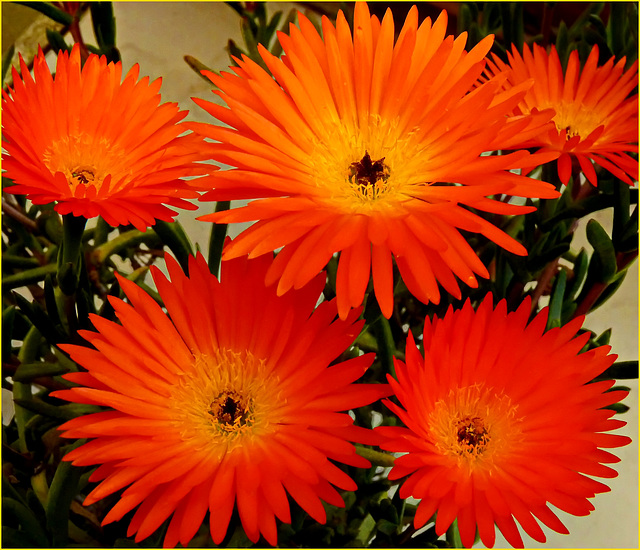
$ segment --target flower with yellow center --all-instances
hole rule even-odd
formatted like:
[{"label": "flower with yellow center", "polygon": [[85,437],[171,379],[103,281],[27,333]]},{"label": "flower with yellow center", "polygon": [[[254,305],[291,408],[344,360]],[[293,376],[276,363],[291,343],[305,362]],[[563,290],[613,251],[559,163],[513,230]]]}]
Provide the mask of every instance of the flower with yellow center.
[{"label": "flower with yellow center", "polygon": [[590,382],[612,364],[616,357],[607,345],[580,354],[591,333],[576,336],[584,318],[578,318],[563,327],[544,332],[547,322],[547,309],[528,322],[532,302],[527,298],[515,312],[507,313],[504,299],[494,310],[492,295],[488,295],[475,313],[468,300],[462,310],[449,309],[444,319],[425,320],[423,358],[409,333],[405,363],[395,360],[396,379],[387,376],[398,402],[384,401],[406,427],[383,427],[375,429],[387,439],[380,447],[401,454],[396,460],[388,479],[407,478],[398,491],[401,498],[413,497],[420,499],[413,524],[419,529],[436,513],[435,532],[441,536],[456,518],[463,545],[472,547],[477,529],[483,544],[491,548],[495,541],[495,523],[510,544],[521,548],[523,543],[514,519],[535,541],[546,541],[538,520],[559,533],[569,532],[548,507],[548,503],[570,514],[582,516],[594,509],[589,499],[610,488],[588,476],[612,478],[618,473],[604,464],[620,461],[616,456],[602,449],[624,446],[630,442],[628,437],[606,433],[626,424],[610,418],[616,413],[604,408],[625,398],[627,391],[608,391],[615,381]]},{"label": "flower with yellow center", "polygon": [[505,89],[518,86],[523,82],[533,79],[534,83],[513,112],[514,116],[526,115],[537,110],[552,109],[555,113],[553,119],[554,125],[522,140],[519,147],[539,147],[544,151],[557,151],[560,155],[558,159],[558,173],[563,184],[568,184],[572,171],[572,158],[576,159],[587,180],[597,186],[597,176],[593,162],[632,186],[638,179],[638,161],[628,153],[638,153],[638,94],[630,94],[637,85],[637,61],[628,69],[624,70],[626,58],[621,58],[614,64],[613,56],[602,66],[598,68],[599,48],[594,45],[582,70],[577,49],[570,54],[565,74],[554,45],[549,52],[534,43],[533,51],[525,44],[522,56],[515,48],[508,54],[509,65],[496,57],[488,64],[487,75],[493,77],[498,74],[506,76]]},{"label": "flower with yellow center", "polygon": [[148,77],[138,81],[139,67],[134,65],[121,82],[122,63],[107,63],[106,58],[91,54],[82,67],[79,45],[75,45],[71,53],[65,52],[58,55],[55,76],[51,75],[41,49],[34,61],[33,78],[21,57],[21,75],[13,69],[13,89],[3,93],[2,107],[4,175],[17,184],[4,189],[9,193],[26,195],[35,204],[57,203],[54,208],[60,213],[87,218],[101,216],[113,226],[131,224],[142,231],[159,220],[172,221],[176,213],[165,205],[194,210],[196,206],[185,200],[197,197],[195,180],[190,182],[180,178],[208,173],[211,169],[194,161],[207,159],[198,150],[201,139],[192,134],[181,136],[186,130],[181,121],[187,113],[173,103],[160,104],[160,79],[150,83]]},{"label": "flower with yellow center", "polygon": [[241,208],[200,217],[204,220],[223,223],[257,221],[224,250],[224,260],[247,254],[254,257],[283,247],[267,276],[266,283],[277,284],[278,294],[302,286],[323,268],[336,252],[341,253],[337,275],[338,314],[345,319],[350,307],[361,305],[372,273],[374,293],[385,317],[393,312],[393,257],[409,290],[424,303],[440,301],[439,284],[456,297],[461,295],[456,278],[476,288],[476,275],[488,277],[487,270],[459,230],[482,234],[513,254],[526,254],[524,246],[466,207],[501,214],[519,214],[531,209],[490,198],[494,195],[553,198],[558,195],[550,185],[519,174],[558,156],[554,152],[534,156],[522,150],[508,155],[487,155],[535,132],[550,119],[547,113],[516,119],[506,117],[524,95],[528,82],[513,92],[499,93],[502,78],[473,90],[494,38],[488,37],[470,51],[465,51],[466,33],[457,38],[446,36],[447,16],[444,11],[434,23],[429,18],[419,25],[417,7],[411,10],[396,42],[393,18],[389,10],[382,21],[370,16],[366,2],[356,2],[353,34],[341,11],[335,26],[323,17],[321,37],[309,20],[299,13],[299,27],[290,26],[290,35],[278,34],[285,54],[280,60],[261,47],[259,52],[273,76],[245,57],[231,73],[207,74],[228,107],[197,99],[197,103],[226,126],[194,123],[189,127],[216,142],[207,145],[211,158],[236,168],[217,172],[207,179],[212,189],[202,200],[258,199]]},{"label": "flower with yellow center", "polygon": [[388,384],[354,384],[372,363],[372,353],[329,366],[355,339],[363,325],[354,309],[345,321],[336,319],[336,301],[324,302],[315,307],[324,285],[324,276],[318,276],[308,285],[280,296],[264,285],[264,278],[274,259],[265,256],[252,260],[241,258],[223,263],[220,282],[211,273],[201,254],[190,261],[188,278],[170,257],[167,263],[171,281],[153,267],[154,280],[170,317],[137,285],[121,277],[119,281],[131,304],[110,299],[122,325],[92,315],[96,332],[80,332],[93,348],[70,345],[60,346],[87,371],[64,376],[80,385],[54,394],[68,401],[106,406],[109,410],[73,419],[62,426],[63,437],[92,439],[63,457],[77,465],[99,465],[89,480],[100,483],[84,498],[85,506],[123,490],[120,497],[103,520],[103,524],[119,520],[138,505],[127,531],[139,541],[149,536],[173,513],[164,541],[165,546],[188,545],[209,511],[210,531],[216,545],[223,541],[235,505],[248,538],[256,543],[261,535],[274,547],[277,543],[276,518],[291,523],[288,494],[315,520],[324,523],[326,516],[322,501],[341,507],[345,504],[336,489],[356,490],[355,482],[334,462],[369,468],[369,462],[356,454],[352,440],[375,445],[379,440],[372,431],[355,426],[346,411],[368,404],[390,394]]}]

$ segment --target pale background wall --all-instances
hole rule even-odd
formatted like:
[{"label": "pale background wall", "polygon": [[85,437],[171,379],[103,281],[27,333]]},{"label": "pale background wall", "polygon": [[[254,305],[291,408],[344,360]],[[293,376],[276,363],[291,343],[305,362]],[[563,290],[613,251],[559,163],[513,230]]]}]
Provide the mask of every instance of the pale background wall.
[{"label": "pale background wall", "polygon": [[[214,101],[215,97],[208,85],[189,68],[183,60],[185,54],[192,55],[215,70],[225,69],[230,63],[225,47],[229,37],[242,44],[238,16],[232,9],[222,3],[198,2],[189,3],[169,2],[114,2],[117,27],[117,41],[125,71],[135,63],[140,63],[142,76],[163,77],[162,95],[164,100],[178,102],[182,108],[190,110],[189,119],[211,122],[211,118],[190,100],[193,95]],[[579,518],[558,512],[571,534],[567,536],[555,533],[544,527],[549,541],[543,545],[524,537],[526,547],[571,548],[638,548],[638,381],[623,381],[622,384],[632,386],[632,392],[625,402],[632,409],[621,418],[629,423],[616,433],[627,434],[634,439],[633,444],[615,451],[623,461],[614,467],[621,473],[616,479],[605,481],[613,490],[609,493],[599,495],[593,500],[596,510],[587,518]],[[621,360],[638,359],[638,269],[636,263],[631,269],[622,289],[606,304],[588,317],[585,326],[597,333],[613,327],[611,344]],[[195,217],[211,210],[214,205],[205,203],[197,214],[183,212],[178,219],[183,224],[193,243],[198,243],[203,251],[207,251],[210,224],[196,221]],[[11,17],[30,17],[28,8],[11,6]],[[293,5],[286,3],[269,3],[270,11],[282,10],[286,13]],[[7,44],[7,4],[3,2],[3,43]],[[94,42],[90,24],[87,17],[84,22],[84,34],[88,42]],[[610,226],[610,212],[603,212],[597,217],[605,227]],[[510,547],[498,534],[496,547]],[[588,246],[581,226],[579,246]],[[20,30],[27,25],[18,21],[12,30]],[[237,234],[238,228],[232,228],[230,234]]]}]

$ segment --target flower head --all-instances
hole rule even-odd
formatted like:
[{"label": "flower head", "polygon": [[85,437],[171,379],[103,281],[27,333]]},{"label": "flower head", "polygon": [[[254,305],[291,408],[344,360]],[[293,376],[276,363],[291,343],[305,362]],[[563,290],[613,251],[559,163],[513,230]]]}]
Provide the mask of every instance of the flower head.
[{"label": "flower head", "polygon": [[508,75],[504,87],[508,89],[530,79],[535,81],[515,110],[513,114],[526,115],[537,110],[554,109],[553,125],[521,143],[521,147],[540,147],[544,150],[559,152],[558,170],[561,181],[566,185],[571,175],[571,159],[576,158],[588,181],[597,186],[597,177],[592,161],[601,166],[622,180],[632,185],[638,178],[638,162],[627,153],[638,151],[638,94],[629,95],[637,85],[637,60],[628,70],[624,70],[626,58],[621,58],[615,63],[612,57],[602,66],[598,68],[599,50],[595,44],[581,72],[578,50],[571,51],[565,75],[554,45],[548,55],[543,47],[533,44],[533,54],[526,44],[522,56],[514,46],[512,53],[508,53],[509,65],[494,56],[494,63],[489,62],[487,73],[493,75],[504,73]]},{"label": "flower head", "polygon": [[345,321],[337,320],[335,301],[324,302],[314,309],[325,282],[318,276],[307,286],[279,297],[262,282],[272,260],[266,256],[255,260],[237,259],[223,264],[220,282],[211,274],[202,256],[191,259],[188,278],[171,258],[167,263],[171,282],[154,267],[154,279],[171,321],[154,300],[128,279],[118,278],[132,305],[114,298],[112,302],[122,326],[94,315],[91,319],[98,332],[81,332],[95,349],[71,345],[60,346],[88,371],[65,376],[81,386],[54,393],[62,399],[111,407],[108,411],[77,418],[62,425],[63,437],[94,438],[63,457],[77,465],[100,465],[89,481],[102,481],[84,500],[86,506],[128,486],[103,523],[118,520],[138,505],[127,533],[138,541],[150,535],[173,513],[164,545],[188,544],[209,510],[212,539],[219,544],[224,538],[235,503],[247,536],[254,542],[262,535],[273,546],[277,541],[275,517],[291,522],[287,493],[312,517],[322,523],[327,518],[321,500],[339,506],[344,504],[336,489],[356,490],[353,480],[331,461],[363,467],[370,466],[349,441],[376,443],[373,432],[354,426],[351,417],[343,411],[362,406],[390,394],[386,384],[353,384],[371,364],[373,355],[364,355],[329,367],[329,363],[349,347],[363,326],[355,309]]},{"label": "flower head", "polygon": [[527,298],[515,312],[507,314],[505,300],[494,309],[490,294],[475,313],[468,301],[461,311],[449,310],[444,319],[425,320],[423,358],[409,335],[405,363],[396,360],[397,380],[388,377],[400,405],[387,401],[388,407],[399,416],[406,427],[385,427],[378,430],[389,439],[380,446],[390,451],[407,453],[396,459],[389,479],[408,478],[400,488],[400,496],[420,498],[414,525],[421,528],[437,510],[436,533],[443,534],[456,517],[464,546],[472,546],[477,529],[484,544],[490,548],[495,543],[495,523],[512,546],[523,547],[514,518],[535,541],[546,541],[536,518],[554,531],[568,533],[556,515],[547,506],[547,502],[573,515],[587,515],[594,508],[588,499],[610,488],[586,476],[616,477],[616,471],[603,464],[619,462],[616,456],[602,449],[628,445],[628,437],[605,433],[626,424],[612,418],[614,411],[602,408],[624,399],[626,391],[608,391],[614,380],[588,383],[610,366],[617,356],[609,354],[609,345],[579,353],[589,338],[589,332],[576,336],[584,318],[578,318],[563,327],[543,333],[548,319],[546,308],[527,325],[532,302]]},{"label": "flower head", "polygon": [[279,60],[261,47],[260,54],[274,77],[246,57],[232,70],[236,73],[208,74],[228,108],[195,98],[196,102],[227,126],[191,124],[195,131],[218,142],[209,145],[210,157],[238,169],[218,172],[209,179],[213,189],[202,200],[255,199],[245,207],[205,216],[199,219],[225,223],[258,220],[224,251],[225,260],[246,254],[256,256],[284,247],[267,275],[267,284],[277,283],[278,293],[302,286],[324,267],[335,252],[341,252],[337,276],[338,311],[343,319],[350,308],[361,304],[372,272],[374,293],[385,316],[389,317],[393,309],[393,257],[409,290],[424,303],[440,301],[439,283],[455,297],[461,295],[456,276],[469,286],[477,286],[476,274],[488,278],[488,272],[459,230],[480,233],[514,254],[527,254],[523,246],[489,222],[465,207],[502,214],[524,213],[531,209],[490,199],[489,195],[502,194],[548,198],[558,196],[549,184],[532,180],[509,170],[529,169],[558,155],[554,151],[541,158],[524,151],[506,155],[487,155],[549,121],[548,114],[511,119],[506,116],[516,105],[529,83],[514,92],[499,93],[500,82],[491,82],[471,92],[484,67],[484,57],[492,45],[492,36],[465,52],[466,32],[455,39],[445,35],[448,17],[444,11],[434,23],[429,18],[419,25],[417,7],[411,10],[396,42],[390,9],[381,22],[370,15],[366,3],[357,2],[353,34],[341,11],[335,27],[324,17],[322,22],[323,38],[301,13],[298,17],[300,27],[291,26],[290,35],[278,34],[286,56]]},{"label": "flower head", "polygon": [[209,172],[205,165],[193,161],[204,159],[196,147],[202,140],[193,134],[179,137],[187,130],[180,122],[187,113],[173,103],[160,104],[160,79],[150,83],[148,77],[138,81],[139,68],[136,64],[121,81],[122,63],[107,63],[106,58],[91,54],[81,67],[80,47],[76,44],[71,53],[63,52],[58,56],[55,76],[51,75],[41,49],[34,61],[33,78],[21,57],[21,75],[13,68],[13,89],[3,93],[3,146],[8,153],[2,157],[5,174],[17,184],[4,190],[16,194],[24,194],[36,204],[45,204],[57,201],[55,208],[59,213],[90,218],[101,215],[111,225],[132,224],[142,231],[157,219],[171,221],[176,213],[163,205],[192,209],[197,207],[186,200],[199,196],[192,184],[179,178]]}]

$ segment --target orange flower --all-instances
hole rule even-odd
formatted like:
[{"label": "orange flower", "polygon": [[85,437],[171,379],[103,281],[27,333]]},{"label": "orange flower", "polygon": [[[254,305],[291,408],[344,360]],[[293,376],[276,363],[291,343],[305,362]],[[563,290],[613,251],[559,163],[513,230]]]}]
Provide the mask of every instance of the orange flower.
[{"label": "orange flower", "polygon": [[630,438],[606,433],[626,424],[612,418],[614,411],[602,408],[617,402],[628,394],[624,391],[605,392],[614,384],[612,380],[588,383],[611,365],[617,356],[608,354],[608,345],[579,354],[589,337],[589,332],[576,337],[584,318],[543,334],[548,319],[546,308],[527,325],[531,304],[527,298],[515,313],[507,314],[505,301],[501,301],[494,311],[490,294],[475,313],[468,301],[461,311],[449,310],[444,319],[424,322],[424,360],[409,334],[405,364],[396,360],[397,381],[388,377],[400,405],[385,401],[407,427],[378,428],[389,440],[380,446],[387,450],[407,453],[397,458],[388,478],[395,479],[409,476],[400,489],[400,498],[411,496],[421,499],[415,517],[416,529],[426,524],[437,510],[435,532],[442,535],[456,517],[464,546],[472,546],[477,529],[484,544],[491,548],[495,541],[494,522],[513,547],[523,547],[514,518],[533,539],[544,543],[545,536],[535,518],[559,533],[569,532],[547,506],[547,502],[568,513],[581,516],[595,509],[588,499],[610,488],[586,476],[615,477],[617,472],[602,463],[618,463],[618,457],[601,449],[625,446]]},{"label": "orange flower", "polygon": [[545,151],[557,151],[560,155],[558,162],[558,173],[562,183],[567,184],[571,175],[571,157],[576,158],[588,181],[595,186],[597,182],[597,177],[592,161],[609,171],[614,175],[629,184],[638,179],[638,161],[630,156],[629,152],[638,152],[638,95],[628,96],[637,85],[637,60],[628,71],[624,70],[626,58],[621,58],[614,66],[614,59],[610,58],[603,66],[598,67],[599,51],[595,44],[581,72],[578,51],[574,50],[570,55],[565,76],[556,49],[552,45],[550,55],[542,47],[533,44],[533,55],[528,46],[524,46],[523,57],[514,46],[512,53],[508,53],[509,66],[494,56],[494,63],[489,62],[487,76],[506,73],[508,79],[503,86],[508,89],[530,79],[535,82],[513,113],[523,115],[549,108],[555,110],[554,125],[519,145],[523,147],[540,147]]},{"label": "orange flower", "polygon": [[219,172],[209,178],[212,189],[203,200],[256,199],[244,208],[203,216],[202,220],[225,223],[260,220],[240,235],[224,253],[225,260],[249,253],[253,257],[284,247],[266,276],[268,285],[278,282],[278,294],[302,286],[324,267],[335,252],[341,251],[337,276],[338,313],[344,319],[350,307],[361,305],[372,271],[374,292],[386,318],[393,310],[393,256],[409,290],[424,303],[440,301],[438,282],[452,295],[461,296],[456,277],[476,288],[476,274],[488,278],[487,270],[458,230],[480,233],[515,254],[526,255],[523,245],[465,207],[502,214],[524,213],[531,209],[487,198],[496,194],[550,198],[558,195],[550,185],[509,171],[530,168],[557,157],[557,152],[538,157],[522,151],[507,155],[482,155],[506,146],[522,133],[529,135],[550,118],[546,115],[510,120],[505,115],[513,110],[525,91],[497,94],[500,82],[493,82],[469,93],[484,67],[484,58],[493,41],[488,37],[468,53],[464,49],[467,35],[445,37],[448,16],[443,12],[433,25],[429,18],[419,26],[417,7],[411,10],[395,44],[393,20],[390,9],[381,22],[369,13],[366,3],[357,2],[353,36],[341,11],[335,28],[325,17],[322,23],[323,39],[305,16],[298,14],[300,28],[291,25],[290,35],[278,35],[286,56],[279,60],[260,47],[260,53],[275,79],[247,57],[232,74],[208,74],[228,108],[194,98],[195,102],[228,126],[190,124],[195,131],[218,142],[208,145],[211,158],[238,168]]},{"label": "orange flower", "polygon": [[388,384],[353,384],[373,362],[371,353],[328,367],[329,363],[348,347],[362,329],[363,321],[356,321],[360,311],[353,310],[345,321],[336,320],[336,301],[322,303],[313,311],[324,284],[324,276],[318,276],[306,287],[279,297],[262,282],[273,260],[267,256],[253,260],[242,258],[223,264],[220,282],[211,274],[201,254],[190,261],[188,278],[170,257],[167,264],[171,282],[155,267],[152,274],[171,321],[154,300],[134,284],[119,276],[120,283],[132,305],[114,298],[111,302],[123,326],[94,315],[91,320],[98,331],[81,333],[96,349],[70,345],[60,346],[89,372],[66,374],[66,378],[81,385],[54,395],[70,401],[108,406],[111,410],[73,419],[61,427],[66,438],[96,438],[63,457],[77,465],[101,464],[89,481],[102,481],[84,500],[86,506],[128,486],[102,523],[118,520],[139,504],[128,531],[138,541],[150,535],[173,513],[164,545],[188,544],[209,510],[212,539],[219,545],[225,535],[235,502],[247,536],[254,542],[262,535],[273,546],[277,541],[275,517],[291,522],[287,493],[313,518],[322,523],[327,518],[321,500],[340,507],[344,503],[333,485],[345,490],[356,490],[355,482],[331,461],[362,467],[371,466],[348,441],[379,442],[373,432],[354,426],[351,417],[343,411],[365,405],[390,394]]},{"label": "orange flower", "polygon": [[149,85],[148,77],[138,81],[139,67],[135,64],[121,83],[122,64],[107,63],[106,58],[91,54],[81,69],[80,49],[77,44],[69,55],[66,51],[58,56],[55,78],[51,75],[41,49],[35,59],[33,78],[21,57],[21,76],[13,69],[14,89],[3,93],[3,146],[9,154],[3,156],[4,175],[14,180],[17,185],[5,189],[8,193],[25,194],[34,204],[45,204],[57,201],[55,208],[59,213],[90,218],[101,215],[110,225],[131,224],[143,231],[157,219],[171,221],[176,213],[162,204],[194,210],[196,206],[184,200],[199,196],[192,184],[179,178],[208,172],[207,166],[193,162],[204,158],[196,151],[201,139],[193,135],[178,137],[187,129],[179,122],[187,113],[173,103],[160,104],[160,78]]}]

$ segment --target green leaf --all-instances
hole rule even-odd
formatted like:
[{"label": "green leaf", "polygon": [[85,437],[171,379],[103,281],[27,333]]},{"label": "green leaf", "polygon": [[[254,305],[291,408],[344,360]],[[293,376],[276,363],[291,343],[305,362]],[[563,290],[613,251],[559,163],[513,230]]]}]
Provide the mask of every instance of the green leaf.
[{"label": "green leaf", "polygon": [[615,231],[614,234],[614,244],[617,252],[630,252],[638,249],[638,206],[636,206],[631,215],[620,231],[618,239],[615,238]]},{"label": "green leaf", "polygon": [[214,85],[208,77],[203,74],[202,75],[202,71],[208,71],[213,73],[219,76],[219,73],[210,68],[191,55],[185,55],[183,58],[186,63],[203,79],[211,86],[215,89],[218,87]]},{"label": "green leaf", "polygon": [[617,272],[616,253],[613,243],[606,231],[597,220],[591,219],[587,224],[586,232],[588,241],[594,247],[594,256],[591,261],[592,265],[597,257],[595,276],[597,281],[607,283],[611,281]]},{"label": "green leaf", "polygon": [[616,412],[616,414],[622,414],[626,413],[629,409],[630,407],[622,403],[616,403],[602,408],[612,410]]},{"label": "green leaf", "polygon": [[594,340],[594,343],[596,347],[607,345],[609,344],[612,332],[611,328],[610,328],[606,330],[601,334]]},{"label": "green leaf", "polygon": [[638,379],[639,373],[638,361],[620,361],[615,363],[594,379],[594,381],[615,379],[613,380],[628,379]]},{"label": "green leaf", "polygon": [[44,280],[48,274],[56,273],[58,267],[54,264],[49,264],[47,265],[38,267],[3,277],[2,280],[2,285],[3,291],[6,291],[37,283]]},{"label": "green leaf", "polygon": [[447,530],[446,535],[446,540],[452,548],[464,548],[464,545],[462,543],[459,531],[457,519],[456,518]]},{"label": "green leaf", "polygon": [[70,25],[73,20],[72,16],[64,11],[59,9],[49,2],[16,1],[15,3],[31,8],[43,14],[53,20],[66,26]]},{"label": "green leaf", "polygon": [[[111,2],[91,2],[90,7],[93,27],[97,42],[101,50],[106,54],[111,53],[115,50],[116,30],[116,26],[115,19],[113,15],[113,7]],[[110,61],[117,61],[120,59],[112,59],[107,55]]]},{"label": "green leaf", "polygon": [[589,259],[585,250],[582,248],[574,260],[573,276],[568,285],[568,300],[574,300],[586,278],[589,264]]},{"label": "green leaf", "polygon": [[393,535],[397,532],[398,526],[386,519],[383,519],[378,521],[376,525],[377,531],[389,536]]},{"label": "green leaf", "polygon": [[99,412],[102,410],[99,406],[73,403],[59,406],[54,406],[34,397],[30,399],[14,399],[15,403],[24,408],[34,413],[40,414],[52,418],[56,418],[64,421],[73,419],[84,414]]},{"label": "green leaf", "polygon": [[364,547],[368,546],[368,544],[373,536],[376,526],[376,522],[369,512],[361,521],[358,526],[355,535],[355,542],[359,543],[358,546]]},{"label": "green leaf", "polygon": [[2,359],[3,363],[8,362],[11,354],[13,330],[16,312],[15,307],[9,306],[3,310],[2,321]]},{"label": "green leaf", "polygon": [[19,366],[13,376],[14,381],[26,383],[34,381],[33,379],[45,376],[55,376],[69,372],[69,369],[58,363],[35,362],[33,363],[24,363]]},{"label": "green leaf", "polygon": [[185,273],[188,273],[188,259],[193,253],[192,246],[180,223],[176,221],[171,223],[165,222],[161,220],[157,220],[153,228],[155,232],[160,238],[165,246],[169,248],[179,263]]},{"label": "green leaf", "polygon": [[[209,246],[208,263],[211,273],[217,276],[219,272],[223,246],[226,238],[227,230],[227,224],[214,223],[212,226]],[[224,211],[230,209],[230,201],[217,201],[215,208],[215,212]]]},{"label": "green leaf", "polygon": [[53,51],[58,55],[62,52],[68,52],[72,49],[66,42],[64,38],[61,33],[55,30],[50,29],[46,29],[46,33],[47,39]]},{"label": "green leaf", "polygon": [[[52,535],[52,547],[57,547],[66,546],[68,541],[68,533],[69,511],[71,503],[76,494],[79,481],[84,468],[75,467],[69,462],[62,461],[58,466],[54,475],[49,491],[45,511],[47,519],[47,526]],[[86,441],[84,440],[79,440],[68,447],[69,451],[78,447]]]},{"label": "green leaf", "polygon": [[568,29],[563,19],[559,24],[556,41],[556,49],[558,53],[561,63],[564,72],[566,70],[569,54],[569,40]]},{"label": "green leaf", "polygon": [[566,287],[566,272],[562,268],[557,275],[553,287],[549,307],[549,314],[547,324],[547,330],[559,327],[562,325],[562,312]]},{"label": "green leaf", "polygon": [[3,497],[2,504],[3,522],[21,526],[21,532],[23,532],[33,541],[32,544],[38,547],[49,547],[49,542],[45,533],[32,511],[26,506],[20,502],[11,498]]}]

